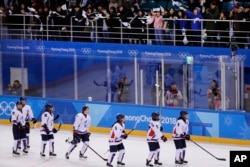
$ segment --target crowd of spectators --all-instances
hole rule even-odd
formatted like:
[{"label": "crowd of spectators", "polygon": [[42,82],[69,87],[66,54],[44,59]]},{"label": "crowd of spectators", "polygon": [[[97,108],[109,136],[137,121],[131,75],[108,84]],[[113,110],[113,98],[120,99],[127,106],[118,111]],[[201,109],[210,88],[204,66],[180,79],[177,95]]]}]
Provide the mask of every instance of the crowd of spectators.
[{"label": "crowd of spectators", "polygon": [[[229,42],[236,42],[240,48],[249,48],[250,28],[250,5],[242,5],[234,0],[166,0],[165,6],[157,5],[158,0],[155,0],[155,6],[148,10],[143,7],[150,1],[144,0],[76,0],[74,4],[69,0],[1,0],[0,7],[1,22],[5,25],[8,36],[8,38],[20,39],[21,38],[37,40],[51,40],[89,42],[138,43],[143,44],[172,45],[185,45],[221,47],[228,47]],[[231,2],[231,5],[226,11],[222,4]],[[3,26],[1,26],[1,34],[3,31]]]}]

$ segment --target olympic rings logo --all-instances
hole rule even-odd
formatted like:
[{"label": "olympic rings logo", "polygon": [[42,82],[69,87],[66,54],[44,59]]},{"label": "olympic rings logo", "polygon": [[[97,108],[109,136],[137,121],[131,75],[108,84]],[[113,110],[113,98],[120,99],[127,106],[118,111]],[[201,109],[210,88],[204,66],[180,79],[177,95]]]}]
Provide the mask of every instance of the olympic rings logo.
[{"label": "olympic rings logo", "polygon": [[185,58],[190,55],[188,52],[179,52],[178,54],[179,58],[183,59],[187,59]]},{"label": "olympic rings logo", "polygon": [[45,46],[39,45],[41,46],[36,46],[35,48],[37,52],[44,52],[45,48]]},{"label": "olympic rings logo", "polygon": [[128,50],[128,54],[131,56],[136,56],[138,54],[138,50]]},{"label": "olympic rings logo", "polygon": [[8,116],[10,116],[12,111],[14,108],[16,104],[15,102],[9,102],[9,103],[5,101],[2,101],[0,104],[0,115],[4,115],[4,114]]},{"label": "olympic rings logo", "polygon": [[84,54],[90,54],[91,52],[91,48],[81,48],[81,52]]},{"label": "olympic rings logo", "polygon": [[246,55],[236,55],[233,59],[236,61],[245,61],[246,59]]}]

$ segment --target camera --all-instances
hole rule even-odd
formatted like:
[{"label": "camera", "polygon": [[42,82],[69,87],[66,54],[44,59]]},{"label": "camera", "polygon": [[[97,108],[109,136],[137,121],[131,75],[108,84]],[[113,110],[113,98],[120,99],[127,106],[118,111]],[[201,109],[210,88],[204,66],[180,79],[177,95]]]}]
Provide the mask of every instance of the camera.
[{"label": "camera", "polygon": [[12,89],[13,87],[13,85],[9,84],[7,86],[8,89]]}]

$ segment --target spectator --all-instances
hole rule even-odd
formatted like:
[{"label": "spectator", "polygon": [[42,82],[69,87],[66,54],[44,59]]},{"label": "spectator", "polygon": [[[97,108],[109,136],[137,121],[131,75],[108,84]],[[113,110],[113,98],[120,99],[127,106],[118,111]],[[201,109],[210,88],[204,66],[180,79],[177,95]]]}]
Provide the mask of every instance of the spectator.
[{"label": "spectator", "polygon": [[218,24],[214,21],[212,20],[218,20],[219,18],[219,9],[216,3],[214,2],[213,1],[210,5],[210,8],[206,9],[206,14],[205,18],[209,20],[209,21],[206,22],[206,26],[204,27],[206,27],[207,35],[207,42],[208,42],[206,46],[216,47],[214,46],[216,46],[217,36],[217,28],[216,24]]},{"label": "spectator", "polygon": [[100,42],[110,42],[109,37],[110,39],[109,27],[107,21],[108,17],[109,19],[109,14],[106,9],[105,7],[102,7],[99,12],[100,12],[101,18],[99,18],[97,23],[99,28],[99,32],[98,30],[100,37],[101,37]]},{"label": "spectator", "polygon": [[169,32],[168,30],[168,35],[167,39],[171,40],[167,42],[169,43],[167,44],[173,45],[174,37],[175,33],[174,30],[175,32],[174,27],[174,20],[177,18],[175,13],[174,8],[170,8],[169,11],[169,13],[167,17],[168,21],[167,19],[167,25]]},{"label": "spectator", "polygon": [[176,31],[176,37],[175,37],[177,42],[175,43],[178,45],[182,45],[187,43],[183,41],[184,37],[186,37],[187,21],[183,19],[186,19],[186,16],[182,10],[179,10],[177,14],[177,20],[176,18],[175,23],[176,27],[175,25]]},{"label": "spectator", "polygon": [[237,44],[240,48],[244,48],[244,43],[243,45],[244,40],[242,39],[244,39],[243,35],[242,30],[244,30],[244,24],[243,22],[239,22],[236,20],[242,21],[243,19],[243,8],[238,6],[237,6],[235,7],[234,7],[232,11],[231,11],[229,15],[229,19],[235,20],[232,25],[233,27],[233,33],[231,34],[232,36],[232,42],[236,42]]},{"label": "spectator", "polygon": [[[107,88],[106,91],[106,102],[112,102],[116,101],[114,99],[116,91],[118,87],[118,82],[117,78],[115,74],[116,69],[114,65],[110,65],[109,73],[108,73],[106,78],[101,85],[100,83],[97,83],[94,79],[93,83],[97,86],[102,86]],[[110,95],[110,100],[109,98]]]},{"label": "spectator", "polygon": [[22,86],[19,80],[15,80],[12,85],[10,84],[8,85],[8,89],[11,95],[20,96],[22,95]]},{"label": "spectator", "polygon": [[221,93],[220,89],[218,85],[218,82],[216,80],[212,80],[210,87],[207,92],[208,101],[208,105],[209,109],[216,110],[221,109]]},{"label": "spectator", "polygon": [[169,88],[166,92],[166,105],[169,106],[175,107],[179,107],[180,100],[182,100],[182,95],[180,91],[180,89],[179,91],[175,82],[173,82],[172,84],[171,82],[170,90]]},{"label": "spectator", "polygon": [[115,7],[113,6],[109,8],[109,17],[107,17],[107,25],[109,26],[109,30],[112,42],[117,43],[121,42],[120,41],[120,37],[119,30],[120,32],[119,26],[120,28],[120,23],[118,19],[116,18],[117,16],[117,12]]},{"label": "spectator", "polygon": [[73,40],[74,41],[83,41],[82,39],[84,35],[83,34],[84,27],[86,19],[82,16],[82,11],[80,10],[80,6],[76,5],[74,8],[74,9],[71,14],[71,16],[73,27],[72,26],[73,30],[73,35],[72,33],[73,37],[72,36]]},{"label": "spectator", "polygon": [[190,19],[194,19],[191,22],[191,28],[192,38],[191,36],[192,45],[196,46],[200,46],[201,42],[201,19],[203,19],[203,17],[200,12],[200,8],[197,7],[193,9],[193,12],[182,7],[179,8],[184,11],[185,11],[185,13]]},{"label": "spectator", "polygon": [[[133,36],[134,38],[139,40],[139,43],[144,44],[146,44],[146,23],[145,14],[143,10],[139,9],[138,12],[137,16],[135,18],[131,23],[131,28],[132,26],[134,28],[133,33],[134,31]],[[135,43],[137,43],[136,40]]]},{"label": "spectator", "polygon": [[158,9],[154,9],[152,14],[151,21],[147,23],[149,24],[153,23],[155,37],[155,41],[157,45],[162,45],[164,44],[163,37],[163,18],[161,14],[160,8],[156,8]]},{"label": "spectator", "polygon": [[221,47],[226,47],[228,46],[229,38],[229,24],[230,23],[226,22],[227,18],[225,12],[221,11],[223,12],[220,12],[219,20],[223,20],[222,21],[218,21],[216,25],[217,25],[217,30],[219,31],[218,34],[218,46]]},{"label": "spectator", "polygon": [[125,77],[123,77],[118,84],[117,89],[117,102],[122,102],[124,103],[129,102],[128,95],[129,97],[129,85],[130,87],[133,83],[133,80],[130,81],[130,83],[127,83],[127,78]]}]

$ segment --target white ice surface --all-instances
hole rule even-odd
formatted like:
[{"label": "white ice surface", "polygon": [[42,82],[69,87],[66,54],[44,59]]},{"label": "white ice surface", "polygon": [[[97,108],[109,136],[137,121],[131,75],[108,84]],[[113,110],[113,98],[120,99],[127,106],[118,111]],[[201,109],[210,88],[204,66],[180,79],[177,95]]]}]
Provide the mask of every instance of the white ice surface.
[{"label": "white ice surface", "polygon": [[[70,159],[65,159],[65,154],[69,146],[65,141],[69,137],[71,137],[71,132],[62,130],[55,134],[55,153],[57,153],[57,157],[52,158],[48,156],[48,143],[46,149],[46,157],[43,158],[39,156],[41,142],[40,137],[39,128],[35,129],[31,129],[30,140],[30,146],[29,153],[26,155],[21,154],[21,157],[14,157],[12,154],[13,137],[12,136],[12,126],[0,125],[0,167],[79,167],[99,167],[106,166],[106,162],[100,158],[92,151],[89,148],[86,153],[88,158],[81,161],[78,157],[79,151],[82,145],[82,143],[74,150],[70,156]],[[204,143],[199,143],[199,144],[217,157],[227,159],[227,161],[221,161],[217,160],[195,145],[191,142],[187,142],[187,146],[186,159],[190,162],[186,165],[174,165],[175,148],[172,140],[168,140],[166,143],[160,142],[161,148],[160,161],[163,163],[162,167],[174,167],[178,166],[193,167],[229,167],[229,150],[249,150],[249,147],[245,147],[229,145],[219,145]],[[148,152],[148,147],[144,137],[135,137],[129,136],[124,142],[126,153],[124,158],[125,166],[128,167],[144,167]],[[90,139],[90,146],[98,152],[102,156],[106,159],[110,153],[104,153],[109,149],[108,144],[108,135],[104,134],[92,133]],[[114,167],[116,167],[117,155],[113,162]]]}]

